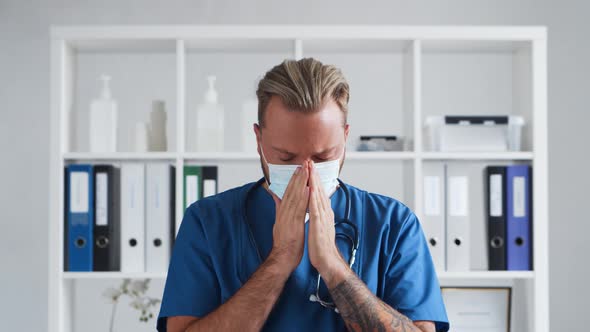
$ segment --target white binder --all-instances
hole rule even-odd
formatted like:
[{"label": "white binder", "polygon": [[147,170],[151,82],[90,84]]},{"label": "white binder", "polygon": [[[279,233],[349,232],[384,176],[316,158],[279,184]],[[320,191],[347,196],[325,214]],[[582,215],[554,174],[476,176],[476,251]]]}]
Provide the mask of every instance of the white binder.
[{"label": "white binder", "polygon": [[121,167],[121,272],[145,272],[145,169],[145,165],[141,163],[123,163]]},{"label": "white binder", "polygon": [[423,168],[423,197],[424,197],[422,214],[420,217],[422,226],[436,270],[440,272],[446,270],[446,251],[445,208],[445,164],[440,162],[425,162]]},{"label": "white binder", "polygon": [[165,273],[168,269],[171,245],[171,197],[174,193],[171,192],[171,175],[172,169],[170,165],[166,164],[157,164],[154,163],[146,165],[146,238],[146,272]]},{"label": "white binder", "polygon": [[486,222],[484,204],[484,174],[485,164],[476,162],[449,162],[446,169],[447,175],[447,270],[452,271],[486,270],[488,265],[486,231]]},{"label": "white binder", "polygon": [[485,162],[470,162],[468,165],[468,172],[470,180],[469,186],[470,206],[469,218],[470,222],[470,254],[470,270],[488,270],[488,239],[487,235],[486,184],[487,181],[485,171],[488,164]]},{"label": "white binder", "polygon": [[447,189],[447,271],[468,271],[470,259],[469,216],[469,206],[470,202],[469,191],[469,177],[462,166],[457,164],[448,164],[446,169],[447,175],[446,183]]}]

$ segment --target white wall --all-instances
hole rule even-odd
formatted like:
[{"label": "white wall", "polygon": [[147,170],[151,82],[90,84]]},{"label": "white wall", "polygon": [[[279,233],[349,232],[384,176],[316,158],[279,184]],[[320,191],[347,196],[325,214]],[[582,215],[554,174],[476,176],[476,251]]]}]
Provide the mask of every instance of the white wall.
[{"label": "white wall", "polygon": [[[577,330],[590,323],[586,301],[590,296],[590,288],[586,286],[590,269],[586,255],[590,250],[590,241],[585,241],[590,228],[586,204],[590,179],[585,173],[590,160],[590,151],[584,143],[590,142],[590,131],[586,129],[590,120],[590,113],[586,110],[590,70],[590,42],[588,38],[590,5],[587,1],[509,0],[464,0],[448,1],[400,0],[360,1],[258,1],[255,7],[243,1],[113,1],[34,1],[0,0],[0,289],[0,318],[4,330],[43,331],[47,320],[47,237],[49,138],[49,44],[48,33],[50,24],[254,24],[258,23],[279,24],[424,24],[547,25],[549,29],[549,50],[550,236],[551,328],[555,331]],[[96,319],[103,320],[102,312]]]}]

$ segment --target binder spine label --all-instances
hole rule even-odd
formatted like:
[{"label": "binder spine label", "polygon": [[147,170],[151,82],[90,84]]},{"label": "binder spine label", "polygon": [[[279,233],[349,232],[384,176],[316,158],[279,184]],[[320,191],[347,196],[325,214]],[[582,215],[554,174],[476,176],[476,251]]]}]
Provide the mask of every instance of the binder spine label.
[{"label": "binder spine label", "polygon": [[96,176],[96,198],[96,226],[108,226],[108,178],[106,173],[97,173]]},{"label": "binder spine label", "polygon": [[216,180],[213,180],[207,179],[203,181],[203,195],[204,197],[211,196],[216,194]]},{"label": "binder spine label", "polygon": [[452,216],[468,216],[468,178],[464,176],[453,176],[449,178],[449,194],[448,198],[449,202],[449,214]]},{"label": "binder spine label", "polygon": [[424,209],[425,215],[430,216],[439,216],[441,213],[441,198],[439,197],[440,193],[440,178],[436,176],[424,176]]},{"label": "binder spine label", "polygon": [[89,189],[88,185],[89,181],[89,174],[85,172],[71,172],[70,179],[70,212],[75,213],[88,213],[89,207],[89,199],[88,195]]},{"label": "binder spine label", "polygon": [[501,217],[503,213],[503,196],[502,179],[502,175],[498,174],[490,175],[489,200],[490,212],[490,216],[495,217]]},{"label": "binder spine label", "polygon": [[522,218],[526,216],[525,208],[525,184],[526,182],[524,176],[516,176],[513,180],[513,213],[514,217],[518,218]]}]

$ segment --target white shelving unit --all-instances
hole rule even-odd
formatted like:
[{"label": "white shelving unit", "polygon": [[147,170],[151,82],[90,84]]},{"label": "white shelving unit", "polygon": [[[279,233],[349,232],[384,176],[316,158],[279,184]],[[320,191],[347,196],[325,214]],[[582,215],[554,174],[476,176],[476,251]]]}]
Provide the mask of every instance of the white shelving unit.
[{"label": "white shelving unit", "polygon": [[[74,297],[77,280],[93,279],[147,278],[164,279],[164,274],[105,272],[63,272],[64,206],[63,167],[72,163],[118,163],[126,161],[164,162],[176,166],[176,209],[177,223],[182,220],[182,172],[185,165],[198,163],[224,165],[220,170],[220,190],[258,179],[260,175],[258,154],[251,152],[240,152],[238,138],[230,136],[240,125],[228,123],[226,152],[200,153],[192,151],[190,144],[191,113],[204,90],[206,70],[215,70],[227,112],[238,108],[240,99],[254,95],[254,80],[286,57],[297,58],[312,56],[341,67],[351,84],[350,141],[360,134],[399,134],[409,141],[410,150],[399,152],[353,152],[353,142],[348,146],[347,163],[343,174],[353,184],[367,189],[380,184],[369,175],[357,175],[362,168],[392,173],[386,193],[404,201],[420,216],[423,209],[422,171],[424,163],[449,161],[468,162],[528,163],[533,166],[534,228],[534,271],[497,271],[439,272],[440,284],[448,286],[488,286],[503,285],[513,287],[512,331],[549,331],[548,276],[547,77],[546,28],[540,27],[423,26],[224,26],[69,26],[51,27],[51,142],[49,244],[49,332],[74,331]],[[164,99],[168,107],[169,152],[146,153],[120,152],[109,154],[89,154],[86,135],[88,103],[99,88],[96,79],[102,70],[114,72],[119,76],[113,78],[113,95],[119,102],[122,131],[129,131],[133,122],[147,116],[151,99]],[[523,133],[524,152],[450,153],[428,151],[424,144],[423,125],[425,116],[441,114],[451,107],[461,113],[510,113],[524,116],[527,124]],[[130,140],[122,136],[118,151],[132,151]],[[252,173],[231,172],[233,165],[250,165]]]}]

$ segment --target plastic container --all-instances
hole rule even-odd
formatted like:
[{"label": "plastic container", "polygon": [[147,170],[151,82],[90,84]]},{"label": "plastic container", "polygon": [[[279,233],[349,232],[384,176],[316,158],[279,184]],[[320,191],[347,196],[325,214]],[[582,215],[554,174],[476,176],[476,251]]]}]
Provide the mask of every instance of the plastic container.
[{"label": "plastic container", "polygon": [[134,151],[140,153],[149,151],[149,124],[143,121],[141,121],[136,123],[135,130],[135,142]]},{"label": "plastic container", "polygon": [[199,105],[196,112],[196,117],[197,125],[195,126],[196,130],[196,146],[198,152],[222,152],[224,149],[224,110],[222,105],[218,104],[218,94],[215,88],[216,76],[207,76],[209,87],[204,96],[204,102]]},{"label": "plastic container", "polygon": [[458,152],[481,151],[521,151],[522,129],[524,125],[524,118],[520,116],[511,116],[430,116],[426,118],[425,125],[427,141],[430,145],[426,148],[432,151]]},{"label": "plastic container", "polygon": [[245,101],[242,105],[241,123],[242,135],[242,140],[241,140],[243,152],[253,153],[257,153],[257,147],[256,136],[253,129],[253,124],[258,122],[258,100],[254,98]]},{"label": "plastic container", "polygon": [[118,106],[116,101],[112,99],[110,87],[110,76],[106,75],[101,75],[100,79],[102,82],[102,89],[101,96],[91,102],[89,118],[89,152],[117,152],[118,112]]},{"label": "plastic container", "polygon": [[150,113],[149,140],[149,151],[167,151],[167,136],[166,132],[167,116],[165,109],[165,102],[161,100],[154,100],[152,103],[152,109]]}]

